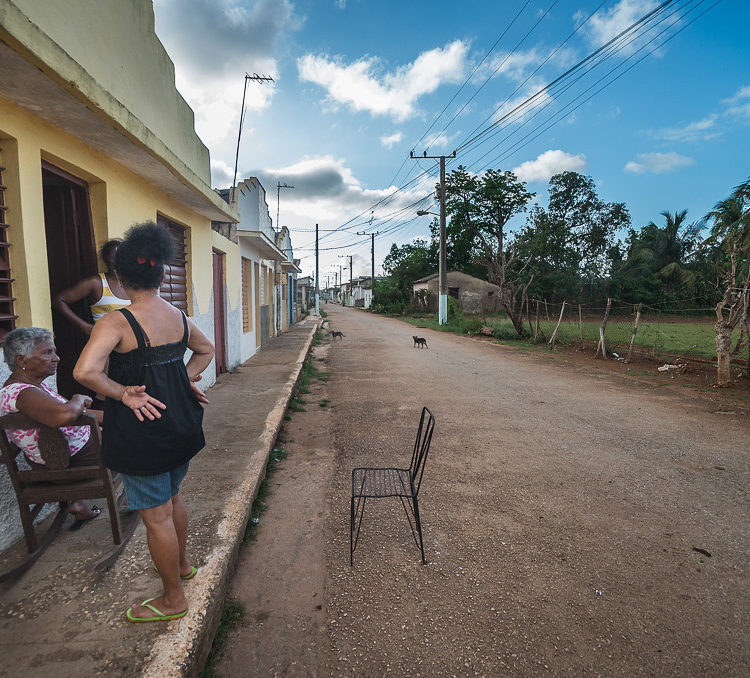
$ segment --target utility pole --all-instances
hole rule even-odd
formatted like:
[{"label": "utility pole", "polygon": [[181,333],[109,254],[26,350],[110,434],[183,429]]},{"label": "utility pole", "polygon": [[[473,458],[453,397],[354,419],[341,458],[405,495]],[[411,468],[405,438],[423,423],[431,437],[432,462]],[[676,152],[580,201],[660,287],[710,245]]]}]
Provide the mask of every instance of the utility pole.
[{"label": "utility pole", "polygon": [[319,300],[320,296],[319,279],[319,251],[318,234],[319,228],[316,222],[315,231],[315,255],[316,259],[315,270],[315,311],[316,315],[320,316],[320,304]]},{"label": "utility pole", "polygon": [[277,182],[277,215],[276,230],[277,234],[281,230],[279,222],[279,217],[280,195],[280,190],[283,188],[289,189],[293,189],[296,187],[283,183]]},{"label": "utility pole", "polygon": [[[339,283],[339,284],[343,289],[343,270],[342,272],[343,267],[340,265],[338,265],[339,271],[338,279]],[[339,292],[343,297],[343,290],[339,290]]]},{"label": "utility pole", "polygon": [[447,281],[446,258],[446,225],[445,202],[445,163],[446,157],[451,158],[457,157],[455,151],[449,156],[427,156],[426,151],[420,156],[415,156],[412,150],[409,155],[413,159],[438,159],[440,162],[440,216],[439,271],[439,324],[443,325],[447,323]]},{"label": "utility pole", "polygon": [[[350,282],[349,280],[350,286],[350,299],[351,297],[352,289],[353,285],[352,264],[353,259],[352,255],[339,255],[339,258],[350,258]],[[346,305],[346,295],[344,292],[344,303],[341,305]],[[342,283],[343,288],[343,275],[341,279]]]},{"label": "utility pole", "polygon": [[[357,235],[371,235],[371,306],[374,301],[375,279],[375,251],[374,246],[375,236],[381,234],[378,232],[373,232],[369,233],[365,232],[357,232]],[[370,226],[373,220],[372,214],[370,220]]]},{"label": "utility pole", "polygon": [[273,78],[269,76],[260,76],[257,74],[250,75],[246,73],[244,77],[243,95],[242,102],[237,145],[236,152],[234,171],[232,186],[230,193],[230,203],[237,205],[236,194],[236,179],[238,167],[238,160],[242,130],[244,118],[246,91],[248,80],[252,80],[256,82],[274,82]]}]

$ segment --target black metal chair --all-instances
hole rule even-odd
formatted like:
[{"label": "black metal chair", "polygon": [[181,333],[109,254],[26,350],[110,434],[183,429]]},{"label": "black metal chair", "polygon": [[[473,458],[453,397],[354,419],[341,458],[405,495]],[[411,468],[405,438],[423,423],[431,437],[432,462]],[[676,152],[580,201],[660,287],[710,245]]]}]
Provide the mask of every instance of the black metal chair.
[{"label": "black metal chair", "polygon": [[435,423],[432,413],[424,406],[421,417],[409,468],[355,468],[352,472],[352,489],[350,519],[350,565],[353,566],[353,557],[358,541],[366,500],[371,498],[398,497],[407,516],[414,540],[421,552],[422,564],[426,564],[418,502],[418,495],[420,488],[426,459],[429,451]]}]

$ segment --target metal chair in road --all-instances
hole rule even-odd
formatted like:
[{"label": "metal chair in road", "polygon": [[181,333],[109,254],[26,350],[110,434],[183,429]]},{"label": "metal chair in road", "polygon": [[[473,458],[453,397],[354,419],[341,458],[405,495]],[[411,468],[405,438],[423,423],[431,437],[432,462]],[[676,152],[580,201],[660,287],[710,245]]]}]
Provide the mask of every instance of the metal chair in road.
[{"label": "metal chair in road", "polygon": [[393,467],[379,468],[368,467],[352,469],[352,490],[350,516],[350,565],[353,566],[353,556],[357,545],[367,498],[398,497],[407,516],[414,540],[421,552],[422,564],[426,564],[418,499],[425,463],[430,448],[435,422],[432,413],[424,406],[421,417],[409,468],[397,468]]}]

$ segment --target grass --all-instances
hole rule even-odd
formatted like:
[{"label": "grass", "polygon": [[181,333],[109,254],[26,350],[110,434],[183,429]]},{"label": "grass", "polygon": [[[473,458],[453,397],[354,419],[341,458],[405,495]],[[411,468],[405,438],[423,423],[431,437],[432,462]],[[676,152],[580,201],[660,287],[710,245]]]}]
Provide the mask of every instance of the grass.
[{"label": "grass", "polygon": [[319,402],[319,406],[322,407],[327,407],[330,402],[330,400],[328,399],[323,399]]},{"label": "grass", "polygon": [[322,309],[320,309],[320,316],[323,318],[327,318],[328,315],[326,311]]},{"label": "grass", "polygon": [[251,509],[251,513],[245,531],[243,538],[243,543],[251,542],[255,539],[260,518],[267,509],[266,499],[270,490],[269,478],[277,469],[279,462],[287,457],[287,453],[282,448],[274,448],[269,456],[269,459],[267,463],[265,476],[259,487]]},{"label": "grass", "polygon": [[[679,355],[694,355],[710,359],[716,356],[715,332],[713,322],[641,318],[634,345],[637,349]],[[574,344],[582,341],[593,343],[598,341],[601,318],[584,320],[579,328],[578,318],[562,321],[555,340],[563,344]],[[479,317],[450,318],[446,325],[439,326],[436,316],[419,317],[406,316],[402,319],[415,326],[456,333],[472,335],[478,333],[483,323]],[[633,317],[611,316],[608,322],[605,335],[605,340],[609,350],[628,347],[632,335]],[[493,336],[501,342],[522,347],[534,343],[530,338],[520,339],[508,317],[504,315],[487,315],[485,324],[493,329]],[[544,346],[555,329],[557,319],[540,318],[539,326],[544,338],[540,337],[536,341]],[[528,322],[524,323],[528,332]],[[739,330],[734,335],[735,342]]]},{"label": "grass", "polygon": [[306,411],[304,404],[307,402],[295,396],[291,398],[288,405],[288,409],[294,412],[302,412]]},{"label": "grass", "polygon": [[212,646],[202,673],[202,678],[216,678],[215,665],[228,640],[229,632],[243,625],[245,617],[245,609],[243,604],[237,601],[231,600],[226,600],[219,625],[213,641]]}]

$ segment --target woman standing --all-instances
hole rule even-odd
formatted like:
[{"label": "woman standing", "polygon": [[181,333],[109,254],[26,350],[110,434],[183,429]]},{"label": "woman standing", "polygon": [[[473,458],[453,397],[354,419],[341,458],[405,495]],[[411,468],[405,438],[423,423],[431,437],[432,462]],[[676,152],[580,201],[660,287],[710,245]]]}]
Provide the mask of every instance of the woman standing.
[{"label": "woman standing", "polygon": [[[186,614],[188,603],[182,588],[182,580],[191,578],[197,572],[186,555],[187,513],[179,495],[179,487],[187,472],[190,460],[205,444],[202,428],[203,403],[209,402],[195,384],[214,356],[213,344],[178,309],[159,297],[158,291],[164,274],[164,266],[173,256],[173,241],[167,230],[149,221],[132,227],[116,251],[115,270],[131,303],[129,307],[107,315],[97,322],[74,370],[75,380],[106,396],[102,459],[108,468],[121,473],[129,507],[139,511],[146,527],[149,550],[164,587],[164,593],[127,609],[127,620],[134,622],[161,621],[180,618]],[[187,348],[193,352],[186,365],[183,360]]]}]

